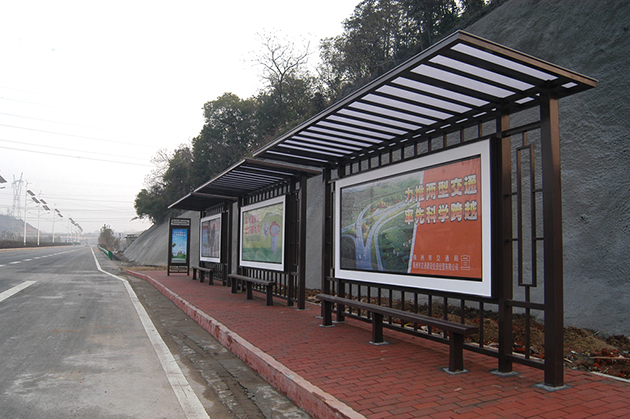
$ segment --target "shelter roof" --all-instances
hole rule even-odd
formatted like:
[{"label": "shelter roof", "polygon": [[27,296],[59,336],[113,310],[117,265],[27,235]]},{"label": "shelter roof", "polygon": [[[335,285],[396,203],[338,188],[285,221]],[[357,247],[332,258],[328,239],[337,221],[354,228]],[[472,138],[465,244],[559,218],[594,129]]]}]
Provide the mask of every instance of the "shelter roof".
[{"label": "shelter roof", "polygon": [[513,112],[538,105],[540,92],[551,92],[559,98],[577,93],[596,86],[595,80],[462,31],[458,31],[367,85],[261,149],[253,156],[319,167],[335,165],[401,142],[426,136],[434,137],[496,118],[498,112],[506,110]]},{"label": "shelter roof", "polygon": [[225,202],[232,202],[237,201],[239,197],[275,186],[301,176],[315,176],[321,174],[321,170],[278,162],[247,158],[241,161],[169,206],[172,209],[183,209],[200,211]]},{"label": "shelter roof", "polygon": [[173,204],[169,208],[201,210],[274,185],[296,176],[317,174],[311,169],[335,166],[407,141],[439,136],[494,119],[502,112],[514,112],[538,106],[541,93],[561,98],[595,87],[596,80],[465,32],[458,31],[375,80],[267,145],[254,154],[254,159],[243,160]]}]

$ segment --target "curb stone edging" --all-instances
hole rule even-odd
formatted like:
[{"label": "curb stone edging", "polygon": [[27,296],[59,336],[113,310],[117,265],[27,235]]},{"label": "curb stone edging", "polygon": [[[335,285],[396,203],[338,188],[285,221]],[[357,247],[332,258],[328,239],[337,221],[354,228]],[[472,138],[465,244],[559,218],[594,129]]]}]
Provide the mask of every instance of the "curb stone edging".
[{"label": "curb stone edging", "polygon": [[315,418],[356,419],[365,419],[365,417],[331,395],[314,385],[232,331],[224,325],[191,304],[165,286],[149,276],[135,271],[126,271],[127,274],[146,280],[173,302],[177,306],[217,339],[224,346],[249,366],[274,387]]}]

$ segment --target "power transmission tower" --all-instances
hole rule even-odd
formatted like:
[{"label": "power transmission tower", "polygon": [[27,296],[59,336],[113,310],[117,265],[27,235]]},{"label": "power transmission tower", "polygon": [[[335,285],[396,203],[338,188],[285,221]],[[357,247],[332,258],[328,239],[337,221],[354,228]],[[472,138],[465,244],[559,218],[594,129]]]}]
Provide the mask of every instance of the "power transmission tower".
[{"label": "power transmission tower", "polygon": [[13,187],[14,194],[12,207],[10,215],[15,218],[19,218],[20,214],[21,206],[21,191],[24,180],[22,179],[23,173],[20,174],[20,179],[16,180],[14,174],[13,176],[12,189]]}]

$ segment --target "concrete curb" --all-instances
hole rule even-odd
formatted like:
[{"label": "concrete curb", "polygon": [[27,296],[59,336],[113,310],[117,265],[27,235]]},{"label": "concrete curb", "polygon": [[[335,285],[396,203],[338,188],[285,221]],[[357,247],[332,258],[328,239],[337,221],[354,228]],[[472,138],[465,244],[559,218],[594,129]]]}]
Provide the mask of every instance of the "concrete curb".
[{"label": "concrete curb", "polygon": [[194,320],[210,333],[224,346],[246,363],[268,382],[288,397],[297,405],[315,418],[358,419],[366,419],[363,415],[355,411],[331,395],[314,385],[232,331],[218,321],[197,308],[159,282],[147,275],[132,271],[126,271],[126,273],[148,281]]}]

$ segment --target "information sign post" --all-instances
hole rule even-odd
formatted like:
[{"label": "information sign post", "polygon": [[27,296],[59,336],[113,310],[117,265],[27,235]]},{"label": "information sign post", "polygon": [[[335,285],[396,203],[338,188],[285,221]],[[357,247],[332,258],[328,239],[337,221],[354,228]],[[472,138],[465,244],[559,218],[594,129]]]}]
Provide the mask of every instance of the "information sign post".
[{"label": "information sign post", "polygon": [[167,276],[171,273],[180,273],[185,272],[189,276],[190,266],[190,238],[191,220],[187,218],[169,218],[169,241],[167,263]]}]

